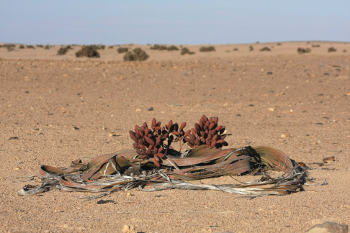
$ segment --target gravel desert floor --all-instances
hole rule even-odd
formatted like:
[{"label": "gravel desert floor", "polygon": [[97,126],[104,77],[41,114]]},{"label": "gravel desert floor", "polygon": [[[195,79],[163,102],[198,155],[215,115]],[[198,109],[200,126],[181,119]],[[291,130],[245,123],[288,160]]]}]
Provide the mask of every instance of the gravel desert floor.
[{"label": "gravel desert floor", "polygon": [[[0,50],[0,232],[122,232],[123,226],[129,225],[137,232],[303,232],[315,224],[327,221],[350,224],[350,43],[312,42],[284,42],[280,43],[215,45],[216,52],[199,52],[199,46],[187,46],[195,55],[180,55],[180,51],[165,51],[151,50],[147,45],[140,45],[151,57],[144,62],[124,62],[122,54],[117,53],[117,46],[100,49],[101,58],[76,58],[74,54],[80,46],[75,46],[64,55],[57,55],[58,45],[47,49],[39,47],[21,49],[17,46],[12,52],[3,47]],[[308,164],[322,161],[324,157],[335,156],[336,160],[322,167],[311,165],[309,176],[327,184],[322,186],[305,186],[305,191],[283,196],[268,196],[251,199],[238,195],[215,191],[199,191],[173,190],[157,192],[144,192],[137,190],[116,192],[102,199],[111,201],[104,204],[97,204],[97,200],[85,201],[80,198],[89,194],[54,191],[32,196],[18,196],[17,191],[30,182],[24,177],[38,174],[40,164],[67,167],[71,161],[79,158],[85,161],[98,155],[131,148],[132,144],[128,131],[138,124],[150,122],[153,116],[164,123],[171,119],[180,122],[186,121],[191,124],[198,121],[203,114],[217,117],[231,135],[226,139],[231,147],[266,145],[280,149],[293,159]],[[202,181],[209,183],[231,183],[231,176]],[[297,48],[311,48],[309,52],[302,54],[297,52]],[[259,51],[267,46],[272,51]],[[329,52],[331,46],[337,51]],[[130,49],[138,45],[127,45]]]}]

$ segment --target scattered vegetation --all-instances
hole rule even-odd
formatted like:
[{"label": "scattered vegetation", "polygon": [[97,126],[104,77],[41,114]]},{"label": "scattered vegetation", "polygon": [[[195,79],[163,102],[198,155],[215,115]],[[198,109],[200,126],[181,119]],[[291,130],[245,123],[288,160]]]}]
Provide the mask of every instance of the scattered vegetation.
[{"label": "scattered vegetation", "polygon": [[249,47],[249,50],[250,52],[254,50],[254,48],[251,44]]},{"label": "scattered vegetation", "polygon": [[131,51],[127,51],[129,52],[125,53],[124,58],[123,56],[124,61],[143,61],[148,59],[149,57],[149,56],[145,51],[140,48],[136,48]]},{"label": "scattered vegetation", "polygon": [[165,51],[163,50],[172,51],[179,50],[177,46],[173,45],[167,46],[166,45],[154,44],[154,45],[150,47],[150,49],[155,50],[156,50]]},{"label": "scattered vegetation", "polygon": [[7,49],[7,51],[10,51],[8,52],[15,50],[16,46],[17,45],[13,44],[7,43],[9,44],[4,44],[1,46]]},{"label": "scattered vegetation", "polygon": [[39,44],[37,45],[36,46],[36,47],[41,48],[45,47],[44,46],[40,44]]},{"label": "scattered vegetation", "polygon": [[336,48],[332,47],[329,47],[328,50],[328,52],[336,52],[337,51]]},{"label": "scattered vegetation", "polygon": [[79,50],[75,53],[76,57],[84,57],[95,58],[99,58],[100,56],[99,52],[97,50],[95,45],[92,45],[88,46],[84,46]]},{"label": "scattered vegetation", "polygon": [[46,45],[45,44],[44,49],[48,49],[47,50],[51,48],[51,46],[50,45]]},{"label": "scattered vegetation", "polygon": [[34,49],[36,48],[32,45],[27,45],[26,48],[33,49]]},{"label": "scattered vegetation", "polygon": [[115,46],[111,45],[107,47],[110,49],[113,49],[114,47]]},{"label": "scattered vegetation", "polygon": [[118,53],[124,53],[128,52],[129,49],[126,47],[119,47],[117,50]]},{"label": "scattered vegetation", "polygon": [[190,51],[187,47],[183,47],[182,49],[181,47],[181,51],[180,54],[182,55],[186,55],[187,54],[192,55],[196,53],[192,51]]},{"label": "scattered vegetation", "polygon": [[213,46],[203,46],[199,48],[199,51],[202,52],[212,52],[216,51],[215,47]]},{"label": "scattered vegetation", "polygon": [[57,50],[57,55],[64,55],[71,49],[73,48],[69,45],[66,46],[64,46],[60,47],[58,51]]},{"label": "scattered vegetation", "polygon": [[266,51],[270,51],[272,50],[268,47],[264,47],[260,49],[261,52]]},{"label": "scattered vegetation", "polygon": [[300,46],[297,50],[298,53],[301,54],[310,53],[311,51],[311,49],[309,48],[300,48]]},{"label": "scattered vegetation", "polygon": [[312,47],[314,48],[321,47],[319,44],[313,44]]},{"label": "scattered vegetation", "polygon": [[278,46],[281,46],[283,44],[279,42],[280,43],[275,44]]}]

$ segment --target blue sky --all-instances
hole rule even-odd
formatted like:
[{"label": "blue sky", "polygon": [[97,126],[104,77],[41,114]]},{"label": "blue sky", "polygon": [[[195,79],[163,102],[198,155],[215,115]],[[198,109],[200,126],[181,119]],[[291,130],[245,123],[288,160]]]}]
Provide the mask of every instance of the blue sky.
[{"label": "blue sky", "polygon": [[9,42],[33,44],[121,44],[132,43],[151,44],[156,43],[179,44],[201,44],[244,43],[278,41],[315,40],[350,41],[350,0],[306,0],[280,1],[274,0],[248,0],[244,1],[222,0],[131,0],[127,1],[111,0],[17,0],[0,0],[0,42]]}]

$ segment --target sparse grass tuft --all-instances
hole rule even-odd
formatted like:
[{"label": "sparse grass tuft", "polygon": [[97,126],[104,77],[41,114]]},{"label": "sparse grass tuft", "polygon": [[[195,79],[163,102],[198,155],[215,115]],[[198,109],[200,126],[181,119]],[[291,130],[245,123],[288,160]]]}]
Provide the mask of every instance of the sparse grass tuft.
[{"label": "sparse grass tuft", "polygon": [[149,56],[145,51],[140,48],[136,48],[131,51],[127,51],[129,52],[125,53],[124,58],[123,56],[124,61],[143,61],[148,59],[149,57]]},{"label": "sparse grass tuft", "polygon": [[328,50],[328,52],[336,52],[337,51],[336,48],[332,47],[329,47]]},{"label": "sparse grass tuft", "polygon": [[181,50],[180,54],[182,55],[186,55],[187,54],[192,55],[196,53],[192,51],[190,51],[187,47],[183,47]]},{"label": "sparse grass tuft", "polygon": [[266,51],[270,51],[272,50],[268,47],[264,47],[260,49],[261,52]]},{"label": "sparse grass tuft", "polygon": [[89,45],[91,46],[83,46],[80,50],[75,53],[76,57],[84,57],[95,58],[99,58],[100,56],[100,55],[95,46],[93,45]]},{"label": "sparse grass tuft", "polygon": [[126,47],[119,47],[117,50],[118,53],[125,53],[129,51],[130,50]]},{"label": "sparse grass tuft", "polygon": [[297,50],[298,54],[303,54],[312,52],[311,51],[311,49],[309,48],[300,48],[300,46]]},{"label": "sparse grass tuft", "polygon": [[215,47],[213,46],[203,46],[199,48],[199,51],[202,52],[212,52],[216,51]]},{"label": "sparse grass tuft", "polygon": [[73,48],[69,45],[66,46],[64,46],[60,47],[58,51],[57,50],[57,55],[64,55],[71,49]]}]

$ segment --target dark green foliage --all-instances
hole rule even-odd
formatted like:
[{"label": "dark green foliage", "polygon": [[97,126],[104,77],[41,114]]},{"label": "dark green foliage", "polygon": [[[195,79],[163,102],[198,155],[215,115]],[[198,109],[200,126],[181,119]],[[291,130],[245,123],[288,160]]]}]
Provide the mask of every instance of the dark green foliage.
[{"label": "dark green foliage", "polygon": [[155,44],[149,48],[152,50],[155,50],[166,51],[164,50],[168,51],[172,51],[179,50],[178,47],[177,47],[174,45],[167,46],[165,45]]},{"label": "dark green foliage", "polygon": [[117,50],[118,53],[124,53],[128,52],[129,49],[126,47],[119,47]]},{"label": "dark green foliage", "polygon": [[71,49],[73,48],[69,45],[68,46],[64,46],[60,47],[58,51],[57,50],[57,55],[64,55]]},{"label": "dark green foliage", "polygon": [[213,46],[203,46],[199,48],[199,51],[202,52],[212,52],[216,51],[215,47]]},{"label": "dark green foliage", "polygon": [[149,57],[149,56],[145,51],[140,48],[136,48],[131,51],[127,51],[129,52],[125,53],[124,58],[123,56],[124,61],[143,61],[148,59]]},{"label": "dark green foliage", "polygon": [[328,52],[336,52],[337,51],[336,48],[332,47],[329,47],[328,50]]},{"label": "dark green foliage", "polygon": [[2,47],[4,47],[8,50],[6,51],[10,51],[8,52],[15,50],[16,46],[15,44],[3,44]]},{"label": "dark green foliage", "polygon": [[263,52],[264,51],[270,51],[272,50],[268,47],[264,47],[259,50],[261,51]]},{"label": "dark green foliage", "polygon": [[178,47],[174,45],[171,45],[167,47],[167,50],[170,51],[176,51],[180,49]]},{"label": "dark green foliage", "polygon": [[189,50],[187,47],[183,47],[182,49],[181,47],[181,51],[180,54],[182,55],[186,55],[187,54],[191,55],[196,54],[194,52]]},{"label": "dark green foliage", "polygon": [[80,50],[75,53],[76,57],[84,57],[95,58],[99,58],[100,56],[100,55],[95,46],[93,45],[89,45],[91,46],[83,46]]},{"label": "dark green foliage", "polygon": [[301,54],[310,53],[311,51],[311,49],[309,48],[300,48],[300,46],[297,50],[298,53]]}]

